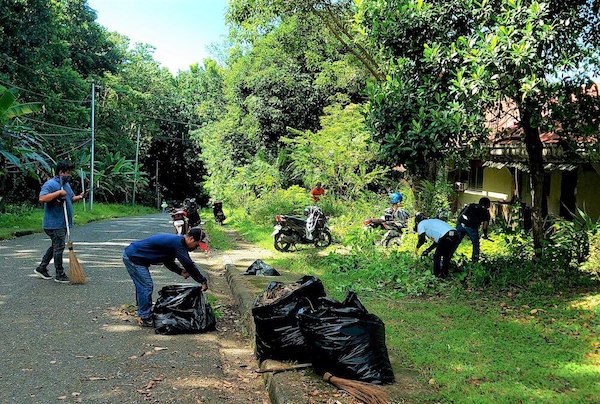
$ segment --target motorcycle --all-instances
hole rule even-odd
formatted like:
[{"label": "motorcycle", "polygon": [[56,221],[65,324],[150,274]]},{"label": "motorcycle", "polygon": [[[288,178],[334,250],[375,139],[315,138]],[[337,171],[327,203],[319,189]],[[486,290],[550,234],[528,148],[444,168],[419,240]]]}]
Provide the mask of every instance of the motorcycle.
[{"label": "motorcycle", "polygon": [[215,201],[212,206],[213,210],[213,214],[215,219],[215,222],[220,225],[223,225],[223,223],[226,218],[223,211],[222,206],[222,202],[220,201]]},{"label": "motorcycle", "polygon": [[326,247],[330,245],[332,241],[332,237],[329,229],[327,225],[327,218],[318,207],[315,206],[305,209],[305,213],[308,217],[307,219],[286,215],[275,215],[276,222],[272,235],[274,238],[274,246],[276,250],[284,252],[288,251],[297,244],[312,244],[316,247]]},{"label": "motorcycle", "polygon": [[393,247],[401,244],[404,234],[404,230],[407,226],[406,222],[409,216],[406,211],[402,210],[402,212],[396,213],[396,217],[394,217],[392,210],[388,208],[385,210],[385,214],[380,218],[371,218],[367,219],[363,222],[365,229],[378,229],[387,231],[383,235],[381,240],[376,243],[388,247]]},{"label": "motorcycle", "polygon": [[198,211],[198,207],[195,198],[186,198],[181,207],[172,209],[169,213],[171,217],[170,223],[174,226],[175,233],[181,235],[186,234],[190,228],[195,227],[202,224]]}]

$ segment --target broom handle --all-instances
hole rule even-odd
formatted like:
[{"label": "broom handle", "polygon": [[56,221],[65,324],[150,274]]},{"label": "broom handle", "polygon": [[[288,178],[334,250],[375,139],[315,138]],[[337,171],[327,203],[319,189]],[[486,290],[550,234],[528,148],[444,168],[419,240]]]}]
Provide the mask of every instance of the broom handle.
[{"label": "broom handle", "polygon": [[[82,169],[80,169],[81,184],[82,188],[82,192],[85,196],[85,190],[84,178],[84,174]],[[84,212],[86,209],[86,204],[85,197],[83,199],[83,206]]]},{"label": "broom handle", "polygon": [[[71,240],[69,225],[68,216],[66,204],[66,197],[65,200],[63,202],[63,208],[65,219],[67,234],[68,241],[72,241]],[[62,179],[60,179],[61,190],[65,190],[64,189],[62,182]],[[68,197],[68,192],[66,196]]]}]

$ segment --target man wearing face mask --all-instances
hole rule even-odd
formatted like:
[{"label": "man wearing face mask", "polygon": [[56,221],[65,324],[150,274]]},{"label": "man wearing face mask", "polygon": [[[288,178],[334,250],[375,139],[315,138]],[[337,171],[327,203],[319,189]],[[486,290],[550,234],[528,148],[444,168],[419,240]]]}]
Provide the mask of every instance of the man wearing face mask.
[{"label": "man wearing face mask", "polygon": [[65,241],[67,232],[63,204],[66,204],[69,226],[72,227],[73,223],[73,202],[84,199],[85,193],[75,195],[69,184],[71,177],[71,172],[74,168],[73,162],[65,160],[57,162],[56,171],[57,175],[44,183],[39,194],[39,202],[44,204],[43,230],[50,238],[52,243],[42,258],[41,262],[34,271],[35,275],[43,279],[53,279],[48,272],[47,267],[51,259],[54,259],[55,273],[54,281],[61,283],[69,283],[69,279],[64,271],[63,264],[63,254],[65,246]]},{"label": "man wearing face mask", "polygon": [[[122,258],[126,268],[134,284],[136,292],[137,311],[140,318],[140,326],[145,327],[153,327],[152,295],[154,285],[149,269],[149,265],[163,264],[167,269],[180,275],[186,279],[191,276],[197,282],[201,284],[202,292],[208,289],[207,280],[189,256],[189,252],[200,248],[204,251],[208,251],[207,238],[205,232],[199,228],[191,228],[185,236],[174,234],[159,234],[131,243],[124,251]],[[176,258],[182,267],[175,262]]]}]

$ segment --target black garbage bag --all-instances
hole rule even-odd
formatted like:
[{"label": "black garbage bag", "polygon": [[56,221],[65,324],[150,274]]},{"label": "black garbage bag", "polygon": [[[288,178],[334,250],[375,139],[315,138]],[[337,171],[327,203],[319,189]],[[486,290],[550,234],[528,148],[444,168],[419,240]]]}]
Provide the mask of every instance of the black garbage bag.
[{"label": "black garbage bag", "polygon": [[200,333],[215,330],[216,320],[213,310],[202,291],[200,286],[192,285],[170,285],[162,288],[159,292],[159,297],[156,302],[154,308],[154,314],[155,332],[159,334],[167,334]]},{"label": "black garbage bag", "polygon": [[358,299],[354,292],[348,292],[345,300],[341,303],[332,299],[324,298],[319,299],[319,305],[314,309],[308,307],[300,310],[297,316],[300,328],[308,347],[314,370],[320,374],[329,372],[336,376],[376,384],[394,383],[394,374],[389,359],[385,339],[385,325],[377,316],[370,314]]},{"label": "black garbage bag", "polygon": [[296,315],[300,309],[308,307],[312,304],[316,304],[318,298],[326,295],[323,285],[320,280],[313,276],[304,276],[295,283],[287,285],[281,282],[271,282],[263,293],[255,299],[252,311],[256,332],[256,356],[261,361],[266,359],[285,360],[299,360],[304,361],[307,357],[307,351],[303,335],[300,331]]},{"label": "black garbage bag", "polygon": [[280,276],[280,273],[273,267],[267,264],[261,260],[259,258],[251,264],[243,275],[271,276]]}]

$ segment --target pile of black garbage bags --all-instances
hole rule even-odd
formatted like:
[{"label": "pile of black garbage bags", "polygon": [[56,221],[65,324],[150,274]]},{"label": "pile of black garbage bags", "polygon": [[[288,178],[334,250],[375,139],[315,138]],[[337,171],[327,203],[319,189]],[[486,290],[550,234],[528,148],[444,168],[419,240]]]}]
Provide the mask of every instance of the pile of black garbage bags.
[{"label": "pile of black garbage bags", "polygon": [[[263,293],[256,298],[252,310],[256,331],[256,355],[259,360],[271,359],[306,362],[309,357],[315,371],[320,374],[329,372],[336,376],[376,384],[394,383],[394,375],[389,359],[385,339],[385,325],[376,315],[369,314],[354,292],[350,291],[342,303],[327,297],[323,285],[320,280],[312,276],[304,276],[294,284],[292,288],[285,288],[282,282],[271,282]],[[273,299],[265,299],[265,296],[272,295],[277,288],[286,292]]]}]

